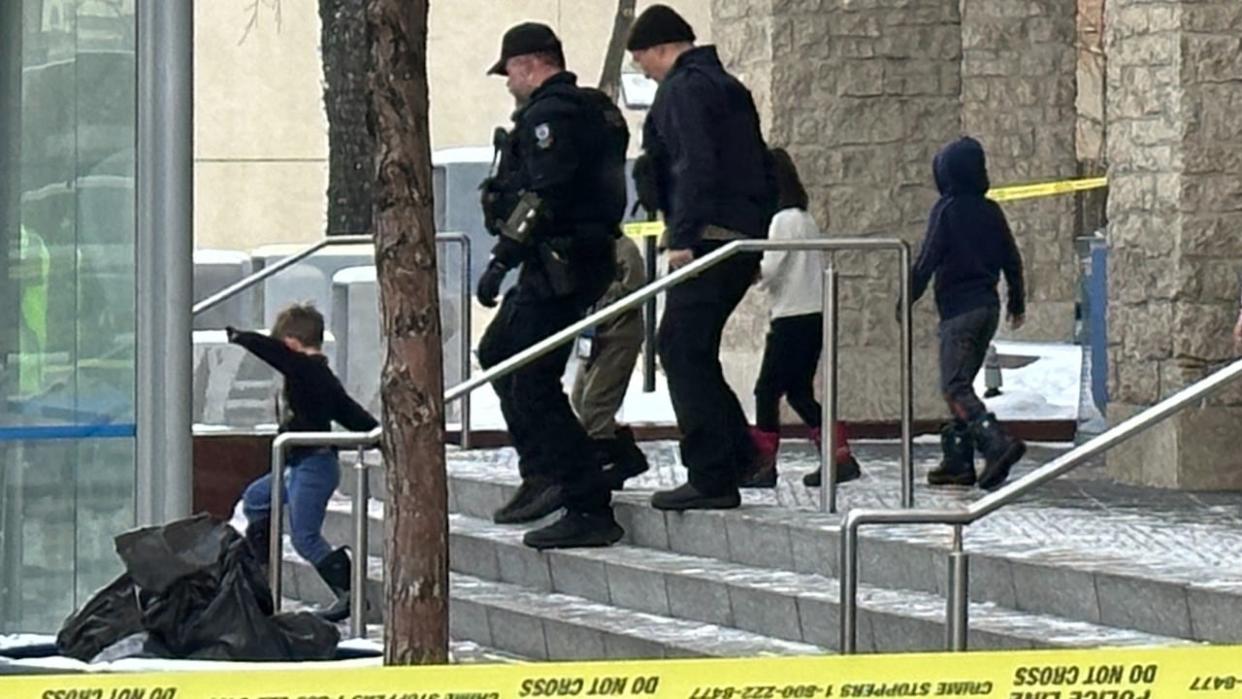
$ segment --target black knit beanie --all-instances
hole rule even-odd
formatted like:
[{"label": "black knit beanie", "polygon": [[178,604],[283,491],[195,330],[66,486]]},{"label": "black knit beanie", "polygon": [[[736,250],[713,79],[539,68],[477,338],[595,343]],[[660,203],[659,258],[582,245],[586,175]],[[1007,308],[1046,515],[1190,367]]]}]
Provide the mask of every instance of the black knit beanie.
[{"label": "black knit beanie", "polygon": [[630,51],[647,49],[662,44],[686,42],[693,42],[696,38],[692,28],[675,10],[665,5],[657,4],[651,6],[638,16],[631,28],[626,47]]}]

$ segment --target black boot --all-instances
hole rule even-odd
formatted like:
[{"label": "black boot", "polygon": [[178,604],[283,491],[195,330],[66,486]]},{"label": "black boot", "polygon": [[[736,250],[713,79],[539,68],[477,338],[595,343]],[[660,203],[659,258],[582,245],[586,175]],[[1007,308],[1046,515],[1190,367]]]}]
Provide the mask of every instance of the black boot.
[{"label": "black boot", "polygon": [[514,524],[531,522],[542,518],[564,507],[564,494],[562,486],[544,478],[530,478],[524,480],[510,501],[496,511],[493,518],[496,524]]},{"label": "black boot", "polygon": [[[861,477],[861,469],[859,463],[852,454],[837,464],[837,476],[836,480],[838,484],[852,481]],[[820,487],[822,483],[822,478],[821,471],[818,469],[804,475],[803,480],[804,487]]]},{"label": "black boot", "polygon": [[691,483],[687,483],[675,489],[653,493],[651,500],[652,507],[662,510],[680,511],[691,510],[718,509],[732,509],[740,506],[740,493],[735,489],[716,494],[702,492]]},{"label": "black boot", "polygon": [[604,547],[617,543],[624,535],[624,531],[615,520],[612,510],[608,509],[597,513],[587,513],[570,510],[554,523],[544,527],[527,532],[523,538],[524,545],[540,550],[585,547]]},{"label": "black boot", "polygon": [[342,547],[335,550],[316,565],[316,569],[321,578],[337,598],[335,602],[327,608],[317,611],[316,615],[329,622],[336,623],[343,621],[350,616],[351,608],[350,596],[351,584],[351,564],[347,547]]},{"label": "black boot", "polygon": [[974,440],[967,424],[959,420],[945,425],[940,433],[943,459],[937,468],[928,473],[927,479],[929,484],[935,486],[973,486],[976,482],[976,475],[974,467]]},{"label": "black boot", "polygon": [[649,464],[645,455],[637,445],[631,427],[617,427],[614,439],[608,440],[599,440],[599,444],[606,454],[604,458],[604,474],[612,490],[622,490],[626,481],[649,470]]},{"label": "black boot", "polygon": [[244,535],[246,541],[254,555],[266,572],[270,559],[270,518],[262,517],[248,522]]},{"label": "black boot", "polygon": [[993,490],[1000,487],[1007,479],[1011,468],[1024,455],[1026,448],[1024,442],[1009,435],[1001,426],[993,414],[986,413],[974,421],[970,427],[972,435],[986,461],[985,467],[978,480],[978,486],[986,490]]}]

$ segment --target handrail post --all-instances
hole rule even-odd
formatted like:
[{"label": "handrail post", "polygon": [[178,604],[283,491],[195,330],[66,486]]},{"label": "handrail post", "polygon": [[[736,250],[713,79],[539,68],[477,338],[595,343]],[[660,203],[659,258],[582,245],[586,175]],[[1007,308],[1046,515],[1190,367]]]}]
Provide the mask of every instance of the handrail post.
[{"label": "handrail post", "polygon": [[[656,392],[656,346],[657,302],[654,296],[644,304],[643,384],[643,391],[647,393]],[[654,282],[658,275],[657,261],[658,251],[657,240],[655,236],[647,236],[645,240],[645,257],[644,261],[648,283]]]},{"label": "handrail post", "polygon": [[838,447],[835,427],[837,416],[838,309],[838,274],[835,268],[834,257],[830,251],[826,268],[823,273],[822,306],[822,351],[821,374],[823,408],[821,412],[821,434],[822,448],[820,456],[821,485],[820,492],[820,508],[822,512],[837,513],[837,475],[839,466],[836,462],[835,454]]},{"label": "handrail post", "polygon": [[368,467],[365,461],[365,447],[359,446],[354,467],[355,485],[353,496],[353,543],[354,547],[351,573],[350,608],[350,632],[352,637],[358,638],[366,636],[366,591],[369,551],[368,511],[369,493]]},{"label": "handrail post", "polygon": [[956,652],[966,651],[968,643],[969,590],[969,559],[963,548],[963,525],[958,524],[953,527],[952,548],[948,557],[948,589],[946,609],[946,650]]},{"label": "handrail post", "polygon": [[908,509],[914,507],[914,474],[912,446],[913,434],[913,379],[911,251],[908,245],[903,242],[900,248],[900,274],[901,335],[900,348],[901,414],[901,443],[900,448],[901,470],[901,506]]},{"label": "handrail post", "polygon": [[839,592],[840,636],[840,654],[847,655],[856,653],[857,629],[858,545],[858,534],[859,522],[847,514],[841,530],[839,569],[840,568]]},{"label": "handrail post", "polygon": [[[469,381],[472,369],[472,313],[471,268],[472,256],[470,240],[463,234],[460,239],[462,251],[461,278],[460,282],[461,304],[460,318],[461,328],[460,335],[461,375],[462,381]],[[462,397],[461,410],[461,418],[460,447],[464,450],[471,449],[471,395],[467,394]]]},{"label": "handrail post", "polygon": [[270,485],[269,542],[269,576],[274,612],[280,612],[282,604],[283,518],[285,447],[288,435],[278,435],[272,443],[272,460]]}]

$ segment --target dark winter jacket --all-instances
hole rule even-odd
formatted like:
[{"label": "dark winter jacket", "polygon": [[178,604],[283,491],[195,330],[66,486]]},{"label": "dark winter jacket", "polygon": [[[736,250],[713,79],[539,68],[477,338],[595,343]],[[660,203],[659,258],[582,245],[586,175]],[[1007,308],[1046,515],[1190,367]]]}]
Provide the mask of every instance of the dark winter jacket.
[{"label": "dark winter jacket", "polygon": [[645,123],[643,147],[654,163],[668,234],[669,249],[694,249],[700,242],[704,227],[714,225],[754,238],[764,238],[775,207],[775,189],[757,112],[751,93],[724,69],[713,46],[694,48],[682,54],[661,84]]},{"label": "dark winter jacket", "polygon": [[926,233],[913,272],[912,300],[920,299],[934,274],[936,301],[940,318],[944,320],[983,306],[1000,306],[997,288],[1000,272],[1004,273],[1008,289],[1007,312],[1013,315],[1023,315],[1025,310],[1022,260],[1003,212],[998,204],[985,197],[990,187],[984,151],[979,141],[966,137],[949,144],[936,155],[933,165],[934,174],[940,197],[932,209]]}]

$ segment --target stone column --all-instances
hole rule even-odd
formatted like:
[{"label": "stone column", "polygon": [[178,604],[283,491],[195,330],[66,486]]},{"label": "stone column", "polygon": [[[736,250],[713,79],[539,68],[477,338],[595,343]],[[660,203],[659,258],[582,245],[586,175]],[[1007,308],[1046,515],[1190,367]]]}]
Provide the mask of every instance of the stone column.
[{"label": "stone column", "polygon": [[[798,164],[819,223],[833,236],[899,236],[914,244],[921,235],[935,195],[930,164],[937,147],[959,134],[961,47],[958,0],[910,0],[900,3],[852,0],[762,1],[714,0],[713,31],[725,62],[745,80],[757,97],[770,145],[787,147]],[[895,256],[843,254],[837,260],[842,276],[840,381],[842,416],[848,420],[895,421],[899,406],[898,327],[893,317],[898,281]],[[916,321],[916,416],[936,417],[945,411],[936,386],[934,323],[930,299],[923,300]],[[763,313],[761,299],[741,308],[725,342],[748,342],[756,349],[730,363],[731,379],[745,362],[755,366],[762,343],[762,317],[751,321],[749,313]]]},{"label": "stone column", "polygon": [[[1200,378],[1232,355],[1230,330],[1238,309],[1238,273],[1242,268],[1242,118],[1242,4],[1234,0],[1109,0],[1107,7],[1108,55],[1108,153],[1110,165],[1109,232],[1111,249],[1109,266],[1111,394],[1109,417],[1114,424]],[[1129,482],[1187,489],[1242,488],[1242,450],[1237,449],[1237,435],[1242,422],[1242,390],[1235,389],[1202,407],[1178,415],[1108,456],[1108,466],[1114,476]]]},{"label": "stone column", "polygon": [[[962,132],[980,139],[987,151],[992,185],[996,186],[1075,178],[1078,168],[1076,149],[1076,0],[1031,0],[1019,3],[990,0],[965,0],[962,4]],[[1065,341],[1072,337],[1078,277],[1074,239],[1076,227],[1076,201],[1071,195],[1009,203],[1004,208],[1024,259],[1027,299],[1027,323],[1020,335],[1025,338]]]}]

